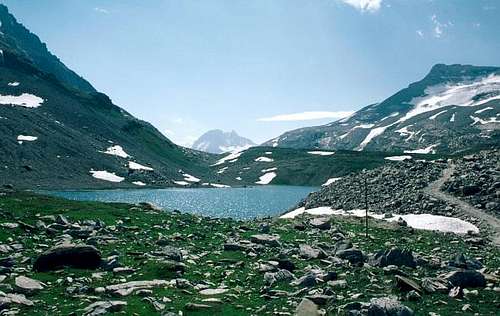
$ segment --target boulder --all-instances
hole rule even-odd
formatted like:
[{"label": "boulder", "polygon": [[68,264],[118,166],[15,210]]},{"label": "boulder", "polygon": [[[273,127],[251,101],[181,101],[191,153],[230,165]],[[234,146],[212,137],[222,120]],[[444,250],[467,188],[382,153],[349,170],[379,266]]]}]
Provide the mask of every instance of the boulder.
[{"label": "boulder", "polygon": [[477,271],[473,270],[460,270],[458,271],[454,271],[442,276],[443,279],[449,282],[454,286],[457,286],[462,288],[486,287],[486,280],[483,274]]},{"label": "boulder", "polygon": [[323,250],[314,248],[308,245],[302,244],[300,245],[299,246],[299,254],[302,258],[309,259],[323,259],[327,257],[326,253]]},{"label": "boulder", "polygon": [[352,264],[355,265],[362,265],[364,261],[364,256],[361,250],[360,250],[352,248],[350,249],[343,250],[336,252],[336,256],[342,259],[347,260]]},{"label": "boulder", "polygon": [[323,217],[321,218],[315,218],[310,220],[309,223],[313,228],[316,228],[322,230],[329,230],[331,227],[330,218],[327,218]]},{"label": "boulder", "polygon": [[28,294],[41,290],[44,288],[41,282],[24,276],[17,276],[15,279],[15,287],[17,291]]},{"label": "boulder", "polygon": [[314,302],[307,298],[303,298],[302,300],[297,307],[296,311],[295,312],[295,316],[317,316],[321,315],[318,310],[318,307]]},{"label": "boulder", "polygon": [[95,247],[88,245],[83,245],[66,244],[54,247],[40,254],[34,263],[33,269],[40,272],[56,270],[62,267],[69,267],[85,269],[95,269],[99,267],[102,261],[100,252]]},{"label": "boulder", "polygon": [[396,281],[396,285],[400,290],[405,292],[414,291],[419,292],[417,293],[422,293],[422,288],[413,280],[404,276],[396,275],[395,277]]},{"label": "boulder", "polygon": [[84,314],[82,315],[89,316],[95,316],[122,311],[125,306],[127,306],[127,302],[123,301],[98,301],[91,304],[84,309]]},{"label": "boulder", "polygon": [[372,299],[368,308],[368,316],[413,316],[414,314],[413,310],[404,305],[394,297],[383,297],[377,298]]},{"label": "boulder", "polygon": [[266,234],[258,234],[256,235],[252,235],[251,237],[251,241],[252,243],[266,245],[272,247],[280,247],[281,245],[279,241],[279,236],[277,236]]},{"label": "boulder", "polygon": [[405,266],[413,268],[417,267],[416,266],[416,262],[414,258],[411,250],[402,250],[398,248],[393,248],[389,250],[382,250],[375,254],[369,261],[370,265],[374,266],[383,267],[390,265],[399,266],[397,267]]},{"label": "boulder", "polygon": [[1,291],[0,292],[0,311],[12,307],[12,305],[17,305],[32,306],[34,305],[33,301],[27,299],[24,295],[20,294],[5,293]]}]

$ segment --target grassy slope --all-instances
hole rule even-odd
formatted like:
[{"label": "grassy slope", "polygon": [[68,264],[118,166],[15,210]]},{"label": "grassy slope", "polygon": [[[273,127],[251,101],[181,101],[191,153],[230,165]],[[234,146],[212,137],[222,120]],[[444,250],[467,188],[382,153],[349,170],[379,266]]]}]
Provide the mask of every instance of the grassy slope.
[{"label": "grassy slope", "polygon": [[[340,150],[329,156],[314,155],[307,152],[314,150],[273,147],[253,147],[243,152],[234,163],[228,162],[212,167],[215,172],[220,171],[227,166],[227,169],[219,175],[221,183],[239,185],[253,185],[264,174],[263,170],[276,167],[277,177],[270,184],[291,185],[305,185],[318,186],[326,182],[329,178],[340,177],[365,169],[372,169],[388,162],[383,157],[401,155],[401,153],[359,151],[350,151]],[[437,155],[411,155],[416,159],[434,159],[442,157]],[[271,162],[255,162],[257,157],[266,157],[275,160]],[[235,180],[236,177],[242,177],[241,181]],[[269,151],[273,154],[265,154]]]},{"label": "grassy slope", "polygon": [[[72,221],[88,219],[100,219],[108,225],[116,225],[115,236],[121,240],[115,244],[98,246],[106,257],[114,251],[120,253],[120,263],[138,270],[131,277],[115,276],[109,271],[102,280],[94,280],[89,284],[92,288],[118,283],[121,278],[132,280],[171,279],[173,275],[163,269],[161,264],[142,256],[133,256],[134,252],[145,253],[160,249],[155,243],[160,235],[166,236],[172,245],[197,255],[208,251],[207,256],[189,264],[183,277],[194,283],[209,281],[218,285],[222,282],[228,286],[235,297],[226,295],[222,297],[227,304],[217,305],[212,309],[211,314],[238,315],[250,314],[265,304],[264,315],[274,310],[293,311],[288,301],[299,302],[302,295],[265,300],[259,292],[263,285],[263,275],[255,271],[252,265],[259,260],[270,260],[279,252],[268,248],[255,259],[241,252],[228,252],[221,249],[226,236],[237,233],[242,239],[258,232],[259,221],[237,222],[227,219],[204,219],[186,214],[148,212],[132,210],[130,205],[92,202],[77,202],[25,193],[13,193],[0,197],[0,222],[12,222],[19,220],[33,224],[38,215],[63,214]],[[361,220],[340,218],[335,220],[335,226],[349,235],[356,246],[366,252],[377,251],[386,243],[402,247],[409,247],[425,256],[433,255],[445,260],[457,252],[463,252],[472,257],[480,257],[485,266],[498,268],[500,264],[500,251],[484,247],[471,247],[456,236],[382,226],[372,221],[370,233],[373,239],[367,243],[363,234],[364,228]],[[81,315],[80,309],[90,304],[89,300],[76,298],[64,293],[68,284],[55,282],[70,276],[76,279],[80,277],[91,277],[92,271],[69,269],[51,273],[31,273],[29,263],[17,263],[16,267],[27,267],[26,275],[48,283],[48,287],[31,298],[38,300],[35,308],[27,308],[22,311],[34,315],[58,314],[65,315],[74,311]],[[335,290],[337,296],[341,296],[335,306],[354,301],[366,301],[373,297],[390,293],[399,294],[393,287],[393,277],[384,275],[382,269],[369,267],[365,268],[338,267],[332,269],[348,281],[348,288]],[[499,299],[492,291],[479,290],[479,295],[467,301],[452,299],[440,294],[424,295],[421,303],[404,302],[418,312],[417,315],[426,315],[431,311],[444,315],[464,314],[459,310],[467,302],[481,315],[494,315]],[[293,248],[306,241],[310,244],[321,242],[332,245],[331,232],[296,231],[291,222],[277,220],[272,223],[272,233],[279,234],[286,248]],[[0,243],[8,243],[8,237],[25,245],[21,255],[34,258],[41,247],[36,244],[52,244],[51,240],[42,234],[35,234],[18,229],[0,229]],[[175,311],[184,310],[186,315],[205,315],[206,312],[187,312],[184,308],[187,302],[200,302],[201,297],[192,288],[189,293],[173,288],[155,288],[153,296],[159,299],[166,297],[172,299],[172,303],[167,303],[167,307]],[[130,295],[124,298],[114,298],[128,301],[127,314],[151,315],[155,313],[151,305],[138,296]],[[405,270],[413,277],[418,279],[424,276],[435,276],[437,271],[420,268],[415,270]],[[318,259],[309,261],[293,259],[299,270],[308,265],[315,265],[326,268]],[[274,288],[293,292],[297,289],[286,285],[279,285]],[[363,293],[362,299],[354,300],[349,298],[352,293]],[[180,238],[168,238],[178,233]],[[124,225],[117,225],[118,220],[124,221]],[[12,277],[3,282],[13,283]]]}]

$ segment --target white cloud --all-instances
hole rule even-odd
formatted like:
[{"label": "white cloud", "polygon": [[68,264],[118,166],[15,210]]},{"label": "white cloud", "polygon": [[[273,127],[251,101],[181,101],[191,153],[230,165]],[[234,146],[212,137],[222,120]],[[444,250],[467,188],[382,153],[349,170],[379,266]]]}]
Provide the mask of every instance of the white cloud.
[{"label": "white cloud", "polygon": [[95,11],[99,13],[105,14],[109,14],[109,11],[103,8],[97,7],[95,7],[94,10]]},{"label": "white cloud", "polygon": [[450,26],[454,26],[452,22],[442,23],[442,22],[438,20],[437,16],[435,14],[431,16],[431,20],[433,24],[433,36],[436,38],[441,38],[444,34],[444,30]]},{"label": "white cloud", "polygon": [[381,6],[382,2],[382,0],[340,0],[343,2],[353,7],[362,12],[375,12],[379,10]]},{"label": "white cloud", "polygon": [[267,122],[276,121],[303,121],[307,120],[328,119],[337,119],[341,118],[346,117],[354,113],[354,111],[338,111],[334,112],[322,111],[309,111],[307,112],[295,113],[289,114],[285,114],[262,118],[257,119],[257,121],[263,121]]},{"label": "white cloud", "polygon": [[422,30],[417,30],[416,33],[419,37],[423,38],[424,36],[424,34]]}]

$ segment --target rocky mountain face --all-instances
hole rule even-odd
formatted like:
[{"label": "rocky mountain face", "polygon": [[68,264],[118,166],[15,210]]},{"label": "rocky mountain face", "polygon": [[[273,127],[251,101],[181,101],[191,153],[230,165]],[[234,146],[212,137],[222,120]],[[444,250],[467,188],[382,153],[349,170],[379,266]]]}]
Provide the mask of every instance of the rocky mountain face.
[{"label": "rocky mountain face", "polygon": [[438,64],[433,67],[428,75],[420,81],[411,84],[382,102],[366,106],[350,117],[322,126],[304,128],[288,132],[265,143],[265,145],[298,148],[343,149],[374,151],[379,150],[402,151],[424,153],[451,153],[474,147],[497,146],[500,142],[500,67],[482,67],[466,65],[450,65]]},{"label": "rocky mountain face", "polygon": [[36,35],[32,33],[21,24],[17,22],[14,16],[10,14],[7,7],[0,4],[0,19],[1,23],[0,30],[0,49],[5,50],[14,50],[19,56],[28,60],[38,69],[48,74],[55,76],[59,81],[68,86],[84,92],[96,92],[92,85],[80,76],[67,67],[54,55],[49,51],[44,43]]},{"label": "rocky mountain face", "polygon": [[19,187],[48,187],[71,188],[148,185],[176,185],[173,181],[186,179],[186,175],[195,175],[210,178],[209,164],[216,158],[207,154],[180,147],[172,143],[151,125],[135,118],[113,103],[106,95],[96,92],[86,81],[64,66],[55,56],[51,55],[37,37],[20,25],[4,6],[0,6],[0,75],[0,180],[0,184],[13,184]]},{"label": "rocky mountain face", "polygon": [[192,146],[193,149],[197,150],[211,153],[218,154],[229,152],[238,151],[255,145],[255,143],[249,139],[238,135],[235,131],[227,132],[217,129],[211,130],[205,133],[196,140]]}]

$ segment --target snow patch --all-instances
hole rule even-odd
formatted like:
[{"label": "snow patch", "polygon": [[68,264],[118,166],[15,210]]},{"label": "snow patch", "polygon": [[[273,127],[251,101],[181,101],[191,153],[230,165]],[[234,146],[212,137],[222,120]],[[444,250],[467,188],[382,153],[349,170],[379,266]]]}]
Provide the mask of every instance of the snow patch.
[{"label": "snow patch", "polygon": [[434,154],[435,152],[434,147],[436,147],[440,144],[439,143],[437,144],[431,145],[427,147],[422,149],[410,150],[405,150],[404,153],[422,154],[427,154],[432,153]]},{"label": "snow patch", "polygon": [[386,129],[400,122],[397,121],[393,123],[388,125],[375,128],[372,129],[362,142],[358,145],[357,149],[358,151],[362,151],[371,141],[374,138],[380,135],[385,132]]},{"label": "snow patch", "polygon": [[331,184],[336,182],[337,181],[341,179],[341,177],[336,177],[338,178],[332,178],[328,179],[325,183],[322,184],[322,186],[327,186]]},{"label": "snow patch", "polygon": [[191,184],[190,183],[185,181],[173,181],[175,184],[183,186],[187,186]]},{"label": "snow patch", "polygon": [[395,156],[385,157],[384,159],[391,161],[403,161],[408,159],[412,159],[412,156],[407,155],[404,155],[400,156]]},{"label": "snow patch", "polygon": [[430,117],[429,118],[430,120],[434,120],[440,115],[448,111],[446,110],[445,110],[438,112],[439,113],[433,115]]},{"label": "snow patch", "polygon": [[454,122],[455,121],[455,117],[456,113],[453,113],[451,119],[450,117],[450,122]]},{"label": "snow patch", "polygon": [[17,140],[21,142],[24,141],[35,141],[39,138],[35,136],[22,135],[18,135],[17,138]]},{"label": "snow patch", "polygon": [[271,158],[261,156],[261,157],[256,158],[254,161],[259,162],[271,162],[275,161]]},{"label": "snow patch", "polygon": [[121,182],[126,178],[118,176],[114,173],[111,173],[107,171],[97,171],[91,170],[90,172],[94,178],[111,182]]},{"label": "snow patch", "polygon": [[122,158],[126,158],[130,157],[123,149],[120,145],[116,145],[109,147],[105,150],[107,151],[101,151],[101,153],[117,156]]},{"label": "snow patch", "polygon": [[36,108],[40,106],[44,101],[43,99],[37,96],[30,94],[26,93],[22,94],[18,96],[6,95],[0,95],[0,105],[5,105],[20,106],[28,108]]},{"label": "snow patch", "polygon": [[255,182],[256,184],[260,184],[265,185],[270,183],[277,175],[275,172],[268,172],[270,173],[266,173],[260,177],[259,176],[259,181]]},{"label": "snow patch", "polygon": [[129,161],[128,164],[129,169],[136,170],[142,170],[153,171],[153,168],[145,166],[135,162],[131,161]]},{"label": "snow patch", "polygon": [[333,155],[336,152],[326,151],[308,151],[308,154],[316,155],[327,156]]},{"label": "snow patch", "polygon": [[480,110],[478,110],[473,113],[478,114],[479,114],[485,111],[489,110],[493,110],[495,108],[491,107],[488,107],[484,108]]},{"label": "snow patch", "polygon": [[15,87],[20,85],[20,83],[18,82],[10,82],[9,81],[8,86],[12,86]]},{"label": "snow patch", "polygon": [[237,161],[237,160],[245,150],[240,150],[242,151],[237,151],[233,152],[217,161],[216,163],[211,166],[215,166],[223,164],[228,161],[232,163],[233,162]]},{"label": "snow patch", "polygon": [[144,182],[140,181],[134,181],[132,182],[134,185],[141,186],[146,186],[146,184]]},{"label": "snow patch", "polygon": [[[402,215],[394,214],[393,217],[385,218],[385,214],[376,214],[368,211],[368,216],[377,219],[392,222],[399,220],[401,218],[406,221],[409,227],[425,230],[434,230],[444,232],[450,232],[458,234],[466,234],[470,231],[477,233],[479,232],[478,227],[468,222],[458,218],[427,214],[412,214]],[[341,210],[334,210],[329,207],[322,207],[306,209],[302,207],[282,215],[280,218],[286,219],[293,218],[304,213],[315,215],[335,215],[361,217],[365,217],[365,210],[359,209],[347,211]]]},{"label": "snow patch", "polygon": [[265,169],[261,170],[262,173],[265,173],[277,170],[277,168],[275,167],[267,169]]},{"label": "snow patch", "polygon": [[217,188],[230,188],[230,186],[229,185],[219,184],[213,183],[209,183],[210,186]]},{"label": "snow patch", "polygon": [[189,174],[185,173],[183,175],[185,181],[190,182],[199,182],[200,180],[200,179]]}]

